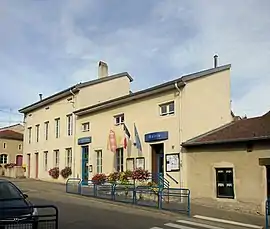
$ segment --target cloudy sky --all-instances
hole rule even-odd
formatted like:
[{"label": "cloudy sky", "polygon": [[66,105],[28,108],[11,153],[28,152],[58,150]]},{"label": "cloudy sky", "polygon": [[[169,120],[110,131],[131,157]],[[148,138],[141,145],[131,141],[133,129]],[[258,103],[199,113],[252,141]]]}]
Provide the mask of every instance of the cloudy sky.
[{"label": "cloudy sky", "polygon": [[269,0],[229,0],[225,1],[217,0],[104,0],[0,0],[0,76],[2,88],[0,92],[0,126],[8,121],[15,122],[22,117],[15,113],[20,108],[38,100],[38,94],[42,93],[47,96],[78,82],[96,78],[97,68],[97,62],[101,59],[108,63],[110,73],[127,71],[136,79],[132,84],[133,91],[170,80],[185,74],[212,67],[213,63],[212,56],[217,53],[219,57],[219,64],[232,63],[232,69],[231,73],[233,110],[237,115],[259,116],[270,109],[270,4]]}]

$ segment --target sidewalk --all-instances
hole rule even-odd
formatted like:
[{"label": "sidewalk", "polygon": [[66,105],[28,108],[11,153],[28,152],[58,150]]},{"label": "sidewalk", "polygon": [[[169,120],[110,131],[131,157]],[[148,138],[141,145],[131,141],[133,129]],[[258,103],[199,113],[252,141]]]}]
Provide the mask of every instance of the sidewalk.
[{"label": "sidewalk", "polygon": [[222,219],[226,220],[239,222],[249,224],[259,225],[263,226],[265,223],[265,216],[247,214],[234,211],[232,211],[224,210],[212,207],[204,206],[197,204],[192,204],[191,202],[191,215],[193,216],[198,215]]}]

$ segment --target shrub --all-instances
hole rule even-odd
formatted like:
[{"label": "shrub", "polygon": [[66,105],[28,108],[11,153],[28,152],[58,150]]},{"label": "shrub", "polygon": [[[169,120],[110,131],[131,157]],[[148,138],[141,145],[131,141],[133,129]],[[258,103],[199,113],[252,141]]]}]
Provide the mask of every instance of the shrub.
[{"label": "shrub", "polygon": [[150,172],[149,174],[148,170],[145,170],[141,168],[137,168],[134,172],[133,170],[132,177],[134,180],[145,181],[149,179],[150,177]]},{"label": "shrub", "polygon": [[5,169],[10,168],[12,168],[17,165],[14,163],[7,163],[9,164],[5,164],[4,167]]},{"label": "shrub", "polygon": [[120,173],[118,172],[112,172],[114,173],[110,173],[108,176],[108,182],[112,183],[116,183],[120,178]]},{"label": "shrub", "polygon": [[122,172],[120,173],[119,180],[121,184],[128,184],[131,182],[129,182],[132,177],[132,171],[128,170],[124,172]]},{"label": "shrub", "polygon": [[52,178],[57,179],[59,178],[59,168],[57,167],[55,167],[49,170],[49,174]]},{"label": "shrub", "polygon": [[72,173],[71,167],[65,167],[65,168],[60,171],[62,172],[60,172],[62,177],[65,179],[69,177]]},{"label": "shrub", "polygon": [[95,184],[100,185],[105,183],[107,179],[106,175],[102,173],[97,173],[99,174],[95,174],[92,178],[92,182]]}]

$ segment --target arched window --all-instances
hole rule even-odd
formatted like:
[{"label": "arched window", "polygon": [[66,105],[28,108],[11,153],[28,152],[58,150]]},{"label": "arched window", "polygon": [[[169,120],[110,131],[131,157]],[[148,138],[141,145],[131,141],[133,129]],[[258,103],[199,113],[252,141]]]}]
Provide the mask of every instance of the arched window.
[{"label": "arched window", "polygon": [[0,164],[7,164],[8,155],[6,154],[1,154],[0,157]]}]

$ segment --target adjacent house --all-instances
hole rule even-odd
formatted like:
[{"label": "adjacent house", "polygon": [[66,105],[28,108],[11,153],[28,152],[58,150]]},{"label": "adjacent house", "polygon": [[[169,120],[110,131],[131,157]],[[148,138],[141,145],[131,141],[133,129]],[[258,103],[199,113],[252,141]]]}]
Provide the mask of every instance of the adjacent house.
[{"label": "adjacent house", "polygon": [[24,131],[24,126],[21,124],[16,124],[8,126],[7,126],[0,128],[0,131],[7,130],[12,130],[16,132],[22,133],[23,135]]},{"label": "adjacent house", "polygon": [[187,185],[191,190],[193,201],[197,201],[201,203],[215,205],[223,208],[227,208],[255,213],[257,212],[262,213],[264,212],[265,201],[270,195],[270,111],[266,114],[259,117],[237,120],[230,123],[219,128],[189,140],[182,144],[183,148],[183,152],[186,158],[187,176]]},{"label": "adjacent house", "polygon": [[13,163],[19,166],[22,166],[23,156],[23,134],[21,133],[16,132],[12,130],[1,130],[0,133],[0,165],[5,166],[3,165]]}]

